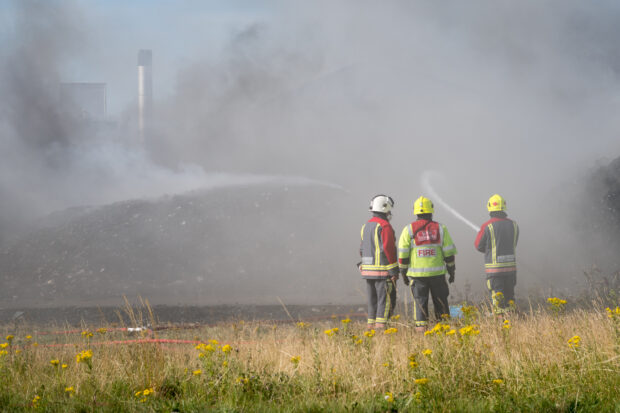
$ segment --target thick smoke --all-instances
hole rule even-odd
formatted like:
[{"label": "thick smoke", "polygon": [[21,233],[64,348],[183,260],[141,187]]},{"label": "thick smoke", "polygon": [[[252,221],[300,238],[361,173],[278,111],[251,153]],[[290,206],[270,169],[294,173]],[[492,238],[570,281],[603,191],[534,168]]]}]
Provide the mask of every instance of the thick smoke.
[{"label": "thick smoke", "polygon": [[[519,222],[522,232],[519,256],[523,289],[552,285],[558,280],[572,280],[593,263],[613,269],[615,264],[592,249],[578,247],[597,235],[574,229],[583,204],[573,198],[583,195],[590,167],[603,156],[620,152],[617,140],[620,55],[614,40],[620,35],[620,6],[608,0],[592,6],[575,1],[528,2],[422,2],[322,1],[306,3],[273,2],[221,29],[217,36],[198,20],[201,2],[181,2],[182,6],[158,6],[157,16],[146,13],[137,29],[131,22],[129,8],[117,5],[113,14],[89,9],[88,3],[19,1],[10,8],[15,17],[9,42],[3,42],[0,72],[1,226],[2,233],[38,215],[64,207],[179,192],[208,183],[212,173],[300,176],[323,182],[336,182],[349,190],[354,200],[338,231],[351,232],[351,246],[333,245],[334,260],[356,262],[358,227],[365,221],[368,199],[378,193],[388,193],[396,199],[393,224],[398,232],[412,218],[411,204],[424,191],[419,177],[427,170],[437,171],[433,185],[443,199],[474,223],[486,221],[485,201],[493,192],[508,198],[509,214]],[[116,57],[135,57],[136,50],[146,47],[154,49],[154,89],[171,91],[157,96],[153,133],[144,150],[132,146],[133,102],[130,98],[116,130],[93,134],[78,120],[65,116],[54,95],[67,67],[88,63],[87,55],[112,76],[121,85]],[[459,249],[457,284],[482,285],[482,258],[473,249],[473,232],[438,206],[435,217],[449,226]],[[173,47],[189,51],[183,62],[165,58]],[[108,64],[88,48],[99,44]],[[174,85],[157,75],[176,72]],[[233,14],[249,6],[240,2],[229,6]],[[179,26],[184,20],[192,30]]]}]

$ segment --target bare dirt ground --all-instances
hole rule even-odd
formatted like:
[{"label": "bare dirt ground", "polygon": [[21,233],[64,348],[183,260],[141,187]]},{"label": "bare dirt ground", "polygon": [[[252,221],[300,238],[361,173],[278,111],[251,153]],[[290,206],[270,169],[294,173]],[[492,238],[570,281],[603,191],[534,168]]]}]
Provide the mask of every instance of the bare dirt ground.
[{"label": "bare dirt ground", "polygon": [[289,306],[265,305],[233,305],[211,306],[168,306],[159,305],[151,307],[142,306],[130,307],[72,307],[0,309],[0,324],[22,324],[40,326],[101,326],[118,325],[130,327],[136,325],[153,327],[168,325],[191,324],[210,325],[223,322],[240,320],[249,321],[272,321],[276,322],[329,319],[333,317],[348,317],[356,318],[365,317],[365,309],[363,305],[331,305],[311,306],[293,305]]}]

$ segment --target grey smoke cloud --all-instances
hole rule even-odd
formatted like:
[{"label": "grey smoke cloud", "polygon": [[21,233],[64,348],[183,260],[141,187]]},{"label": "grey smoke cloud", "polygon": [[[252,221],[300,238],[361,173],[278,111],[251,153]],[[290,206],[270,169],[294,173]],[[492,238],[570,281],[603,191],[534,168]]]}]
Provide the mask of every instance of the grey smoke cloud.
[{"label": "grey smoke cloud", "polygon": [[[397,232],[412,218],[410,206],[423,190],[419,178],[426,169],[439,172],[434,187],[449,204],[476,223],[486,220],[485,200],[498,191],[509,200],[509,213],[522,224],[520,257],[545,274],[570,272],[575,265],[562,253],[578,234],[571,233],[570,222],[561,225],[562,240],[554,243],[553,253],[544,253],[547,210],[561,223],[571,214],[571,192],[580,191],[579,180],[597,159],[620,152],[617,140],[620,55],[615,43],[620,31],[620,6],[610,1],[585,4],[575,1],[519,2],[353,2],[271,3],[253,18],[246,15],[217,34],[218,48],[208,44],[213,33],[192,24],[194,34],[179,26],[201,3],[182,2],[173,21],[180,28],[158,26],[120,27],[112,17],[124,22],[122,5],[113,13],[94,13],[86,3],[25,1],[13,3],[14,25],[9,41],[0,46],[3,62],[0,69],[1,203],[0,225],[6,228],[44,212],[85,203],[101,203],[184,190],[207,183],[214,172],[234,180],[233,175],[302,176],[347,187],[358,202],[343,220],[343,230],[352,232],[351,253],[335,249],[345,260],[355,260],[358,226],[365,220],[368,198],[377,193],[390,193],[396,200],[394,224]],[[118,129],[102,136],[86,136],[80,125],[66,119],[53,96],[66,68],[95,63],[107,82],[133,87],[134,73],[122,73],[117,58],[132,59],[128,67],[133,71],[137,48],[153,48],[156,106],[155,131],[145,151],[125,144],[132,139],[133,101],[126,99],[127,109],[121,113]],[[459,248],[459,272],[477,284],[482,260],[473,250],[471,231],[439,208],[435,217],[449,225]],[[178,63],[166,58],[174,44],[191,51],[192,57]],[[157,85],[162,73],[177,73],[174,84]],[[155,39],[155,44],[138,44],[131,38],[135,30],[140,41]],[[107,37],[128,39],[124,42],[106,42]],[[523,274],[535,282],[537,274]],[[161,30],[169,32],[163,42]]]}]

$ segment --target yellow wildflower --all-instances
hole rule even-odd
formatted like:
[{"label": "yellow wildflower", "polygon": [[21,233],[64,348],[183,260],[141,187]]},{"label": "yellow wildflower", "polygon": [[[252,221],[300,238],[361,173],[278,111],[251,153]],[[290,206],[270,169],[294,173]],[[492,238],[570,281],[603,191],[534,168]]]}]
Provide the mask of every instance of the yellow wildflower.
[{"label": "yellow wildflower", "polygon": [[330,336],[330,337],[334,335],[334,331],[331,329],[327,329],[329,330],[325,330],[324,333],[329,336]]},{"label": "yellow wildflower", "polygon": [[296,324],[298,328],[303,329],[307,327],[308,325],[308,324],[302,321],[298,322]]},{"label": "yellow wildflower", "polygon": [[365,331],[364,334],[366,337],[371,338],[375,336],[375,330],[373,329],[369,331]]},{"label": "yellow wildflower", "polygon": [[452,329],[450,330],[445,333],[447,337],[448,336],[453,335],[457,332],[456,331],[455,329]]},{"label": "yellow wildflower", "polygon": [[9,353],[5,350],[0,350],[0,357],[2,357],[8,354]]},{"label": "yellow wildflower", "polygon": [[504,383],[505,382],[501,379],[494,379],[493,382],[495,384],[500,385]]},{"label": "yellow wildflower", "polygon": [[106,334],[107,330],[106,328],[100,328],[96,330],[99,334],[103,335]]},{"label": "yellow wildflower", "polygon": [[363,342],[363,340],[361,339],[357,339],[359,340],[355,341],[355,344],[358,345],[362,344]]},{"label": "yellow wildflower", "polygon": [[390,362],[384,362],[382,365],[387,368],[390,367]]},{"label": "yellow wildflower", "polygon": [[418,367],[418,365],[417,361],[413,360],[410,360],[409,363],[409,367],[413,369],[417,367]]},{"label": "yellow wildflower", "polygon": [[65,369],[69,366],[67,364],[63,363],[61,366],[62,369]]},{"label": "yellow wildflower", "polygon": [[15,349],[15,354],[19,354],[23,351],[21,349],[17,349],[16,351]]},{"label": "yellow wildflower", "polygon": [[388,403],[392,403],[394,400],[393,393],[391,392],[386,392],[384,397],[385,399]]},{"label": "yellow wildflower", "polygon": [[502,328],[508,330],[511,328],[511,324],[510,320],[506,319],[507,320],[504,320]]},{"label": "yellow wildflower", "polygon": [[91,360],[92,356],[92,350],[84,350],[76,355],[76,361],[77,363],[88,362]]},{"label": "yellow wildflower", "polygon": [[345,324],[345,325],[351,322],[351,320],[348,316],[346,319],[341,320],[341,323]]},{"label": "yellow wildflower", "polygon": [[37,407],[38,402],[41,400],[41,397],[37,395],[35,395],[32,401],[34,407]]},{"label": "yellow wildflower", "polygon": [[226,360],[222,362],[222,366],[225,367],[229,366],[228,365],[228,360],[227,362]]},{"label": "yellow wildflower", "polygon": [[2,343],[1,345],[0,343],[0,348],[5,349],[9,346],[9,343]]},{"label": "yellow wildflower", "polygon": [[9,334],[9,335],[6,336],[6,339],[10,344],[14,338],[14,336]]},{"label": "yellow wildflower", "polygon": [[398,330],[395,328],[389,328],[384,331],[385,336],[386,335],[391,335],[395,334]]},{"label": "yellow wildflower", "polygon": [[214,346],[219,344],[219,342],[217,340],[213,339],[212,339],[208,341],[210,344],[214,345]]},{"label": "yellow wildflower", "polygon": [[430,356],[431,355],[433,351],[430,349],[426,349],[422,351],[422,354],[426,356]]},{"label": "yellow wildflower", "polygon": [[57,367],[60,363],[61,362],[57,359],[52,359],[54,360],[50,360],[50,364],[53,366]]},{"label": "yellow wildflower", "polygon": [[202,374],[202,371],[199,369],[195,370],[191,373],[195,376],[198,376]]},{"label": "yellow wildflower", "polygon": [[75,395],[75,390],[73,386],[68,386],[70,387],[65,387],[65,393],[69,395],[69,397],[73,397],[74,393]]},{"label": "yellow wildflower", "polygon": [[400,314],[396,315],[391,316],[391,320],[396,321],[400,319]]},{"label": "yellow wildflower", "polygon": [[232,348],[230,345],[226,344],[227,345],[224,345],[221,349],[223,353],[228,354],[231,352]]},{"label": "yellow wildflower", "polygon": [[82,331],[81,335],[85,338],[89,338],[93,337],[93,333],[87,330],[86,331]]},{"label": "yellow wildflower", "polygon": [[30,341],[32,338],[32,336],[30,335],[28,335],[24,338],[28,341]]},{"label": "yellow wildflower", "polygon": [[296,367],[299,364],[300,360],[300,356],[293,356],[290,358],[290,362],[293,363]]},{"label": "yellow wildflower", "polygon": [[481,332],[476,328],[479,326],[475,325],[469,325],[459,329],[459,333],[463,336],[470,336],[477,335]]},{"label": "yellow wildflower", "polygon": [[568,340],[568,344],[570,348],[578,348],[580,345],[581,338],[577,335],[574,336]]},{"label": "yellow wildflower", "polygon": [[415,384],[420,385],[424,385],[428,383],[429,379],[427,378],[419,378],[421,379],[416,379],[414,380]]}]

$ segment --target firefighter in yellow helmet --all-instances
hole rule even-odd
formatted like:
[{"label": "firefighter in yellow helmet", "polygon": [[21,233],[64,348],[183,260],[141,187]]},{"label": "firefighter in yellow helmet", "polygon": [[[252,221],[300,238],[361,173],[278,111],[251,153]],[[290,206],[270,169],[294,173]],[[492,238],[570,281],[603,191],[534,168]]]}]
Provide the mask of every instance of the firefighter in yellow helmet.
[{"label": "firefighter in yellow helmet", "polygon": [[485,255],[485,271],[487,279],[487,284],[495,313],[503,314],[510,310],[514,301],[514,290],[516,283],[516,248],[519,236],[519,229],[517,223],[507,218],[505,198],[498,194],[494,194],[488,199],[487,206],[491,219],[482,225],[475,240],[475,248]]},{"label": "firefighter in yellow helmet", "polygon": [[425,331],[429,318],[428,303],[429,293],[431,294],[436,318],[440,319],[449,313],[448,297],[449,289],[446,279],[446,270],[449,275],[449,283],[454,282],[455,270],[455,256],[457,251],[446,226],[433,220],[434,206],[430,199],[421,196],[414,203],[414,213],[418,219],[405,227],[401,233],[398,245],[398,259],[400,272],[405,283],[410,286],[414,300],[414,318],[417,331]]}]

